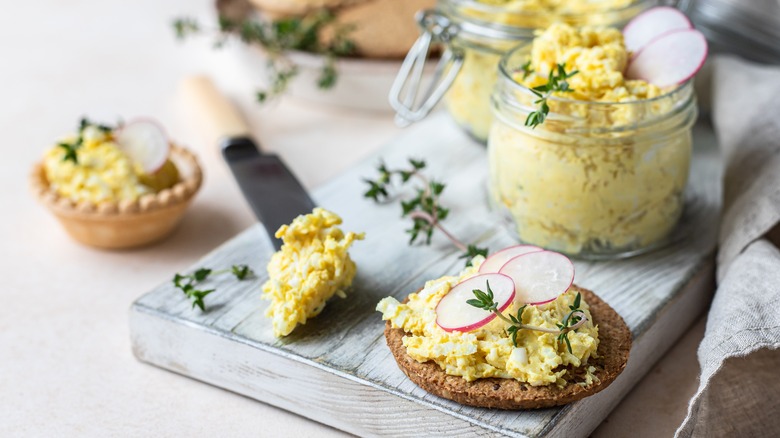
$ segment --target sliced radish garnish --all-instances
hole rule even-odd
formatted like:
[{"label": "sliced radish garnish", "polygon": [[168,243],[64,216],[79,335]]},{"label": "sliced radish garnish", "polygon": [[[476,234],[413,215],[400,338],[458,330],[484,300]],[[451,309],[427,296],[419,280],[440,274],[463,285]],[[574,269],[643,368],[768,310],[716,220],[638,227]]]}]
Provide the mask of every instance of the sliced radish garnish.
[{"label": "sliced radish garnish", "polygon": [[705,37],[698,30],[682,30],[668,33],[654,40],[640,51],[631,61],[626,72],[626,77],[630,79],[642,79],[659,87],[666,87],[683,83],[694,76],[701,68],[706,60],[708,49]]},{"label": "sliced radish garnish", "polygon": [[678,30],[682,30],[693,29],[693,25],[686,15],[676,8],[667,6],[662,6],[649,9],[633,18],[625,27],[623,31],[624,39],[626,48],[632,52],[636,52],[640,50],[653,40],[667,33]]},{"label": "sliced radish garnish", "polygon": [[162,167],[168,159],[170,147],[167,137],[164,131],[156,122],[149,120],[136,120],[125,125],[118,133],[116,137],[116,141],[122,151],[129,156],[131,160],[135,161],[141,165],[145,173],[150,174],[154,173]]},{"label": "sliced radish garnish", "polygon": [[490,322],[495,318],[496,314],[483,309],[471,306],[466,300],[475,299],[473,290],[478,289],[487,293],[487,283],[494,295],[493,299],[498,305],[498,310],[503,311],[513,302],[515,295],[515,285],[510,277],[497,273],[487,273],[478,275],[467,279],[454,286],[440,301],[436,307],[437,323],[442,329],[449,332],[453,331],[466,332],[474,330]]},{"label": "sliced radish garnish", "polygon": [[511,247],[505,248],[493,254],[487,258],[479,268],[479,273],[496,273],[511,259],[518,256],[532,252],[542,251],[544,249],[531,245],[517,245]]},{"label": "sliced radish garnish", "polygon": [[554,300],[569,289],[574,279],[574,267],[571,261],[564,255],[551,251],[539,251],[518,256],[510,260],[501,268],[500,273],[512,278],[515,288],[515,299],[521,303],[534,305],[543,304]]}]

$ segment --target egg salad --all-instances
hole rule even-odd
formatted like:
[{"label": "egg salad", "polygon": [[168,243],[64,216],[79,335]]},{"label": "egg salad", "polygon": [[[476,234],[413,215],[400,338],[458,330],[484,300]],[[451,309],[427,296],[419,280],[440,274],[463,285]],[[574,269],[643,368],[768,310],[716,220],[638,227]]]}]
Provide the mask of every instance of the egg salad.
[{"label": "egg salad", "polygon": [[271,302],[265,314],[272,319],[274,335],[278,337],[289,335],[298,324],[305,324],[309,318],[316,317],[324,308],[327,300],[336,295],[342,298],[346,297],[346,289],[350,287],[356,272],[356,265],[349,255],[348,250],[354,241],[363,239],[365,234],[352,232],[344,233],[338,226],[343,222],[339,216],[322,208],[315,208],[311,214],[298,216],[290,225],[283,225],[274,235],[284,241],[280,250],[271,257],[268,266],[269,280],[262,286],[263,298]]},{"label": "egg salad", "polygon": [[[518,48],[516,64],[508,67],[514,77],[502,79],[503,89],[496,88],[496,120],[492,127],[489,142],[489,157],[492,201],[513,219],[520,241],[575,255],[617,254],[647,248],[665,239],[681,216],[692,151],[691,127],[696,117],[695,100],[689,83],[676,90],[665,90],[641,80],[627,80],[623,73],[630,56],[624,45],[621,32],[611,28],[576,28],[557,23],[538,35],[527,54]],[[571,92],[556,92],[548,99],[549,115],[544,123],[533,128],[523,125],[537,98],[529,92],[522,92],[518,85],[531,88],[546,84],[550,73],[562,64],[567,72],[577,72],[567,79]]]},{"label": "egg salad", "polygon": [[[588,360],[595,357],[599,345],[598,328],[591,323],[592,319],[588,304],[582,300],[580,307],[589,321],[575,332],[569,332],[571,351],[557,340],[556,334],[521,329],[517,335],[517,347],[514,347],[505,322],[498,318],[475,330],[464,333],[456,331],[446,332],[436,322],[436,307],[440,300],[456,285],[466,279],[475,276],[484,258],[479,256],[473,259],[472,265],[456,276],[446,276],[427,282],[421,291],[410,294],[406,303],[402,303],[392,297],[385,298],[378,303],[377,310],[382,313],[383,320],[389,320],[393,328],[403,329],[406,333],[403,342],[408,355],[418,362],[434,361],[446,374],[461,377],[467,381],[492,377],[514,379],[536,386],[552,385],[565,386],[566,382],[564,378],[570,367],[585,367],[585,380],[579,384],[588,385],[595,380],[595,368],[588,365]],[[526,307],[522,317],[523,324],[557,330],[557,325],[569,311],[569,306],[575,301],[575,295],[570,289],[548,304]],[[519,306],[517,302],[505,310],[507,314],[515,313]]]},{"label": "egg salad", "polygon": [[518,82],[530,88],[546,84],[550,72],[559,64],[564,64],[567,71],[578,71],[568,81],[573,92],[558,95],[569,99],[596,102],[619,102],[653,98],[662,94],[661,88],[641,80],[627,80],[623,74],[626,68],[630,54],[625,47],[622,34],[619,29],[604,27],[586,27],[578,29],[558,22],[542,32],[534,39],[531,51],[530,66],[534,73],[517,72],[515,78]]},{"label": "egg salad", "polygon": [[46,178],[50,186],[60,195],[77,203],[85,201],[95,204],[107,202],[133,201],[148,193],[154,193],[174,185],[179,179],[178,170],[171,160],[166,161],[162,168],[153,174],[145,173],[141,165],[135,162],[121,150],[116,141],[113,129],[102,125],[94,125],[84,121],[78,135],[68,137],[45,152],[43,166]]}]

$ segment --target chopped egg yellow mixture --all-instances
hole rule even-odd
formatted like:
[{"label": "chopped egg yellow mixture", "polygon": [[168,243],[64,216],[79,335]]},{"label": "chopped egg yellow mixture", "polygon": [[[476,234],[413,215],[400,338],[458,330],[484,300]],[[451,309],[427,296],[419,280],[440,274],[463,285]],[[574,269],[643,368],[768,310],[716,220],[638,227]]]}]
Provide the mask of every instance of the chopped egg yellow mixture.
[{"label": "chopped egg yellow mixture", "polygon": [[[472,267],[467,268],[457,276],[447,276],[427,282],[421,291],[409,295],[408,302],[404,304],[392,297],[383,298],[377,306],[377,311],[381,312],[383,320],[389,320],[393,328],[402,328],[407,334],[402,340],[410,357],[419,362],[434,361],[447,374],[461,377],[468,381],[492,377],[515,379],[536,386],[555,384],[559,386],[566,385],[567,366],[586,367],[585,380],[578,384],[589,385],[594,379],[595,368],[587,365],[589,358],[595,357],[599,343],[597,327],[593,326],[588,304],[583,300],[580,307],[590,320],[577,330],[569,333],[572,352],[570,354],[565,344],[558,342],[556,334],[521,329],[517,336],[517,347],[513,346],[512,340],[506,331],[507,323],[497,318],[476,330],[466,333],[445,331],[437,325],[435,309],[439,301],[458,283],[475,275],[484,258],[476,257]],[[527,307],[523,313],[524,324],[557,330],[557,325],[569,312],[569,305],[573,304],[576,293],[568,291],[552,302],[544,305]],[[519,304],[515,303],[505,310],[503,314],[516,314]]]},{"label": "chopped egg yellow mixture", "polygon": [[[75,148],[76,160],[66,159],[67,151],[63,146],[55,145],[45,152],[43,164],[45,175],[49,184],[58,194],[75,202],[87,201],[96,204],[129,200],[134,200],[147,193],[154,193],[173,186],[179,179],[178,168],[168,159],[161,169],[151,175],[144,172],[139,164],[133,162],[119,147],[114,141],[113,132],[108,129],[87,124],[81,132],[81,144]],[[62,144],[76,144],[77,135],[63,139]]]},{"label": "chopped egg yellow mixture", "polygon": [[[600,254],[634,250],[651,246],[669,234],[681,215],[692,150],[691,125],[695,119],[695,104],[643,81],[626,79],[622,73],[629,58],[620,31],[609,28],[573,28],[564,24],[556,24],[537,36],[530,51],[530,75],[518,69],[514,81],[529,87],[547,84],[549,71],[564,63],[566,72],[578,72],[567,80],[574,92],[554,94],[566,100],[549,99],[550,115],[544,123],[533,129],[523,126],[524,116],[499,114],[490,134],[489,151],[492,196],[495,203],[505,208],[515,222],[518,235],[522,241],[571,254]],[[517,92],[517,101],[533,109],[531,94]]]},{"label": "chopped egg yellow mixture", "polygon": [[338,215],[321,208],[315,208],[311,214],[299,216],[291,224],[280,227],[275,236],[283,240],[283,245],[279,251],[273,255],[268,265],[269,280],[263,285],[263,298],[272,301],[265,314],[272,319],[274,335],[278,337],[289,335],[298,324],[305,324],[307,320],[319,314],[325,306],[327,300],[334,295],[344,298],[346,289],[351,286],[357,268],[347,251],[354,241],[364,239],[363,233],[344,232],[338,227],[343,221]]},{"label": "chopped egg yellow mixture", "polygon": [[548,80],[548,74],[559,64],[564,64],[567,72],[578,71],[568,81],[574,91],[570,93],[558,93],[559,96],[571,99],[595,102],[621,102],[652,98],[662,94],[661,88],[641,80],[627,80],[623,75],[629,59],[629,53],[625,47],[621,31],[614,28],[585,27],[578,30],[566,24],[557,23],[538,35],[533,42],[530,62],[535,73],[527,75],[519,71],[514,79],[530,88],[546,84]]},{"label": "chopped egg yellow mixture", "polygon": [[[139,170],[114,142],[110,133],[101,130],[94,126],[87,126],[82,133],[82,145],[76,150],[78,162],[74,164],[73,160],[64,160],[66,152],[61,146],[54,146],[47,151],[44,158],[44,170],[50,186],[56,190],[58,194],[75,202],[86,201],[97,203],[108,201],[133,200],[144,194],[149,193],[150,189],[139,182]],[[66,138],[64,142],[73,142],[76,138]]]}]

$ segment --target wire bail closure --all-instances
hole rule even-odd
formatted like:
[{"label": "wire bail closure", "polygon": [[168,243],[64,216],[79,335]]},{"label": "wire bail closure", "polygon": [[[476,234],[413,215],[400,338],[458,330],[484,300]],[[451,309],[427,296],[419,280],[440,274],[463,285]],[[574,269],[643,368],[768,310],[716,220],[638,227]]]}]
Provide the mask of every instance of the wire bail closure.
[{"label": "wire bail closure", "polygon": [[[414,43],[403,62],[390,90],[389,97],[389,103],[396,112],[395,123],[401,127],[405,127],[426,117],[438,103],[449,88],[462,67],[464,56],[463,51],[453,47],[450,43],[453,38],[459,31],[459,27],[439,12],[434,10],[419,11],[416,18],[422,30],[420,37]],[[433,43],[444,43],[445,49],[435,69],[431,82],[422,99],[418,99],[425,65]],[[415,105],[421,100],[419,106]]]}]

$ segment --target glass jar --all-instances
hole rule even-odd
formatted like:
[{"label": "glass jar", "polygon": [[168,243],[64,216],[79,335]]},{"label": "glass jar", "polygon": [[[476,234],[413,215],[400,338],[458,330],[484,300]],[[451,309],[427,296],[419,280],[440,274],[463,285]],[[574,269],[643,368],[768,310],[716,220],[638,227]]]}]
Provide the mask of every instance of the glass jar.
[{"label": "glass jar", "polygon": [[495,118],[489,136],[490,195],[493,203],[513,225],[521,241],[583,258],[610,258],[637,254],[661,245],[677,223],[682,213],[692,150],[692,129],[697,113],[692,80],[656,98],[617,103],[580,101],[553,97],[547,98],[551,110],[544,123],[532,129],[524,124],[528,114],[536,109],[536,96],[511,77],[529,57],[531,44],[510,51],[500,62],[498,82],[492,96],[492,107]]},{"label": "glass jar", "polygon": [[[459,126],[480,142],[486,142],[491,123],[490,96],[497,80],[497,67],[502,55],[519,44],[531,41],[537,29],[544,29],[556,21],[576,26],[606,26],[621,27],[637,14],[659,2],[655,0],[604,0],[584,2],[572,0],[560,2],[562,8],[557,12],[541,9],[532,11],[526,3],[523,10],[510,2],[496,5],[476,0],[439,0],[436,9],[421,12],[417,17],[423,32],[410,51],[390,92],[390,103],[396,111],[398,124],[406,124],[422,120],[443,97],[448,111]],[[421,102],[417,102],[423,67],[431,47],[438,43],[444,44],[444,52],[431,84]]]}]

